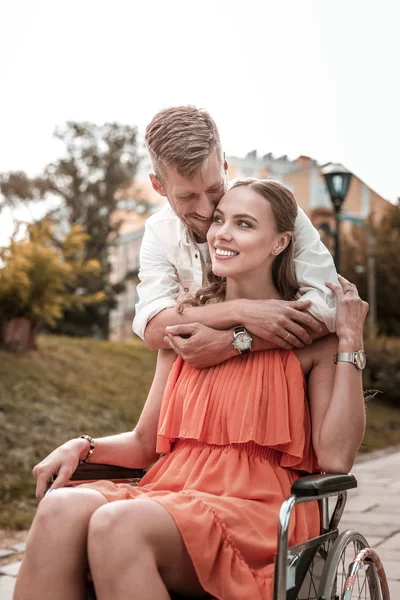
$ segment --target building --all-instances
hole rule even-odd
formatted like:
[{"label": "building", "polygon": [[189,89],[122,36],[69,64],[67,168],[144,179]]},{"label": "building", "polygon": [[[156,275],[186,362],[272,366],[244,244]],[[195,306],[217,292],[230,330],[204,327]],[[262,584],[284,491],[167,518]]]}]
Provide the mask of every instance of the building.
[{"label": "building", "polygon": [[[277,179],[289,187],[296,197],[298,204],[306,213],[324,237],[334,230],[334,215],[330,198],[321,171],[322,165],[312,158],[305,156],[301,156],[294,160],[289,160],[286,155],[276,158],[270,153],[261,157],[254,151],[247,154],[244,158],[228,157],[230,179],[247,177],[268,178]],[[388,201],[375,192],[363,181],[353,174],[349,190],[342,211],[343,231],[350,230],[352,225],[361,223],[373,213],[378,219],[388,205]]]},{"label": "building", "polygon": [[111,271],[110,280],[113,285],[121,282],[125,282],[125,291],[118,296],[118,305],[110,314],[109,339],[114,340],[130,339],[133,335],[132,324],[137,296],[136,289],[138,282],[139,259],[140,245],[143,235],[146,218],[168,201],[154,191],[148,177],[151,167],[150,158],[145,158],[141,163],[133,186],[121,194],[118,203],[118,209],[113,216],[115,222],[120,222],[119,234],[110,247],[110,255]]},{"label": "building", "polygon": [[140,163],[133,185],[129,188],[121,193],[118,199],[118,210],[114,211],[113,220],[121,223],[119,231],[121,236],[132,231],[137,231],[144,228],[146,217],[168,201],[153,190],[148,175],[151,171],[150,157],[145,157]]},{"label": "building", "polygon": [[115,309],[111,311],[110,315],[109,332],[109,339],[114,340],[120,340],[132,338],[132,325],[137,299],[137,295],[136,288],[139,282],[138,276],[139,266],[139,256],[140,246],[144,231],[145,229],[141,228],[136,231],[122,234],[112,243],[110,250],[110,257],[111,271],[110,280],[113,285],[123,282],[125,283],[125,288],[124,292],[118,295],[118,303]]},{"label": "building", "polygon": [[[138,276],[140,243],[144,232],[144,224],[148,214],[137,212],[137,208],[142,201],[149,206],[152,212],[160,208],[167,201],[153,190],[148,178],[151,168],[150,159],[143,162],[132,190],[121,199],[115,216],[122,224],[119,237],[114,241],[111,251],[112,275],[113,284],[127,279],[125,292],[120,295],[117,309],[110,314],[110,339],[126,339],[132,336],[132,323],[137,296],[136,291]],[[289,187],[295,195],[298,202],[320,232],[321,238],[331,251],[335,221],[331,203],[321,171],[322,166],[315,160],[305,155],[291,161],[286,155],[276,158],[270,153],[260,157],[254,150],[242,158],[231,156],[227,158],[229,166],[228,176],[230,180],[246,177],[267,178],[277,179]],[[361,223],[371,215],[379,219],[388,205],[388,201],[375,192],[363,181],[353,174],[349,190],[342,210],[343,232],[350,232],[353,226]]]}]

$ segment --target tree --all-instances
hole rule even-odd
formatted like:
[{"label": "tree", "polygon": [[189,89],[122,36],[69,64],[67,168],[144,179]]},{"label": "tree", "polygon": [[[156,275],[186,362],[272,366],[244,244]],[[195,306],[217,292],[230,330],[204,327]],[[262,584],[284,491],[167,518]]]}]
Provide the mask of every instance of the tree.
[{"label": "tree", "polygon": [[394,336],[400,336],[400,304],[398,300],[398,291],[400,287],[400,202],[395,205],[389,205],[380,220],[370,217],[366,224],[354,228],[351,239],[346,237],[343,250],[343,274],[356,284],[363,299],[368,300],[368,267],[367,260],[368,252],[373,252],[375,260],[376,294],[377,318],[379,331],[384,334]]},{"label": "tree", "polygon": [[0,174],[0,211],[7,206],[13,208],[22,202],[31,201],[37,201],[42,199],[47,189],[46,181],[39,177],[31,179],[22,171],[15,171],[4,174]]},{"label": "tree", "polygon": [[41,177],[31,181],[22,173],[13,178],[13,173],[2,178],[2,194],[9,203],[16,197],[29,200],[50,195],[61,200],[60,208],[50,214],[51,218],[59,221],[62,229],[66,230],[75,225],[82,226],[88,235],[85,244],[84,254],[87,260],[97,259],[102,267],[98,273],[84,274],[76,284],[77,288],[82,289],[88,294],[94,294],[100,291],[105,292],[103,302],[95,305],[87,305],[82,311],[72,307],[64,312],[63,320],[57,323],[58,332],[73,335],[93,335],[96,331],[101,337],[108,338],[109,312],[115,306],[117,293],[121,291],[121,286],[111,286],[109,282],[110,266],[108,256],[108,246],[117,233],[120,224],[113,219],[113,214],[117,206],[119,196],[132,185],[139,160],[137,148],[137,132],[136,127],[114,123],[107,123],[101,126],[86,122],[68,122],[65,127],[56,130],[55,137],[63,143],[66,151],[64,157],[46,167]]},{"label": "tree", "polygon": [[92,305],[104,301],[104,292],[88,294],[81,290],[71,293],[71,289],[75,288],[79,279],[89,274],[100,272],[101,266],[99,261],[84,259],[84,247],[88,237],[79,225],[73,226],[67,234],[61,237],[55,233],[56,227],[50,221],[46,220],[37,225],[30,226],[26,237],[21,240],[12,239],[9,247],[0,249],[0,342],[7,347],[34,348],[36,336],[42,324],[54,327],[63,316],[64,311],[73,307],[83,311],[85,306]]}]

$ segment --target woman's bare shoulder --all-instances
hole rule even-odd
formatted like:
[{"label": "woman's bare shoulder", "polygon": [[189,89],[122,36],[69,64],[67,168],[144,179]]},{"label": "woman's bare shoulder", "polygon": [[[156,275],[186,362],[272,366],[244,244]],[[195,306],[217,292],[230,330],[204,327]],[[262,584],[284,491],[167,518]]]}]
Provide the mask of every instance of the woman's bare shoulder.
[{"label": "woman's bare shoulder", "polygon": [[337,352],[338,342],[336,334],[329,334],[316,340],[311,344],[299,349],[295,349],[295,353],[301,364],[304,374],[308,374],[313,367],[317,364],[329,360],[333,360],[333,356]]}]

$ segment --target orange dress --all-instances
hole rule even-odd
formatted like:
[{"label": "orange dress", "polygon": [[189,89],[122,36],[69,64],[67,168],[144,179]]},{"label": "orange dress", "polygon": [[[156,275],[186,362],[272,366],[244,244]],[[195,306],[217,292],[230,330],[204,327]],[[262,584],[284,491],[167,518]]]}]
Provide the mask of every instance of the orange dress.
[{"label": "orange dress", "polygon": [[[291,486],[302,472],[312,472],[319,469],[311,442],[311,424],[303,374],[298,358],[291,351],[271,350],[239,356],[209,369],[197,370],[178,357],[169,376],[160,412],[157,451],[164,456],[148,471],[137,487],[105,481],[88,484],[102,493],[110,501],[135,498],[143,494],[162,505],[176,522],[203,588],[218,600],[267,600],[272,597],[273,565],[276,548],[278,514],[282,501],[290,495]],[[296,544],[319,534],[319,511],[315,502],[297,505],[290,524],[289,545]]]}]

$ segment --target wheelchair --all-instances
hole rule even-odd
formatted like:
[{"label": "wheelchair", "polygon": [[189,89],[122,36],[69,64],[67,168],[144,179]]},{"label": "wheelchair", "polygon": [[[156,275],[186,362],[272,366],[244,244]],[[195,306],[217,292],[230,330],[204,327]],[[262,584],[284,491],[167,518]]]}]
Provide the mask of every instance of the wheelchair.
[{"label": "wheelchair", "polygon": [[[293,484],[290,497],[282,503],[279,516],[277,552],[275,562],[273,600],[391,600],[384,569],[377,553],[369,547],[366,538],[356,530],[347,530],[339,533],[338,526],[345,507],[348,490],[358,487],[354,475],[315,474],[302,477]],[[288,533],[290,517],[296,504],[317,500],[320,506],[320,535],[310,540],[288,548]],[[69,485],[105,479],[137,485],[145,471],[97,464],[81,463],[71,478]],[[93,585],[89,583],[87,590],[87,600],[96,600]],[[182,596],[171,595],[171,600],[190,600]],[[332,511],[328,502],[336,497],[336,501]]]}]

